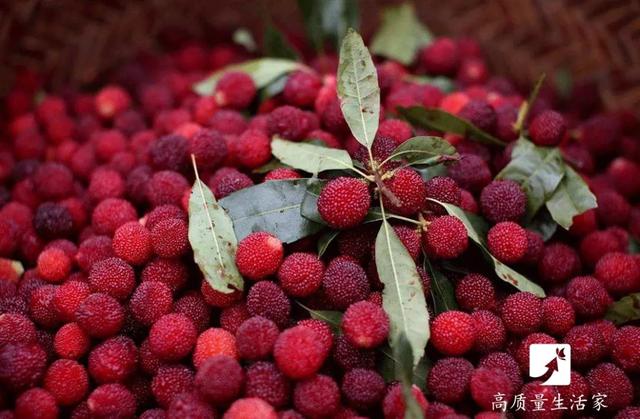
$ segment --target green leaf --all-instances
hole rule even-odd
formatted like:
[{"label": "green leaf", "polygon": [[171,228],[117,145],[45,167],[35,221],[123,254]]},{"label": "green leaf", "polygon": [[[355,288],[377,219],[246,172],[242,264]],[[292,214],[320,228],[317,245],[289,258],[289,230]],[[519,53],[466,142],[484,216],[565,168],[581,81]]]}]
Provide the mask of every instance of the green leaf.
[{"label": "green leaf", "polygon": [[546,203],[546,206],[554,220],[565,229],[569,229],[573,222],[573,218],[592,208],[597,208],[597,203],[595,197],[580,175],[573,170],[570,166],[565,165],[565,175],[556,190]]},{"label": "green leaf", "polygon": [[232,39],[234,43],[244,47],[247,51],[251,52],[255,52],[257,50],[257,46],[252,34],[247,28],[240,28],[235,30],[232,36]]},{"label": "green leaf", "polygon": [[314,48],[319,51],[323,50],[325,41],[330,41],[337,46],[344,36],[348,28],[357,28],[359,25],[359,12],[357,0],[298,0],[298,5],[301,11],[305,25],[307,36]]},{"label": "green leaf", "polygon": [[429,317],[420,278],[415,263],[389,223],[384,220],[377,236],[375,244],[375,256],[377,270],[381,281],[384,285],[383,294],[383,307],[390,319],[390,345],[394,349],[403,335],[408,339],[413,357],[416,363],[422,358],[429,336]]},{"label": "green leaf", "polygon": [[453,133],[470,138],[482,143],[493,145],[505,146],[505,143],[493,136],[479,129],[469,122],[445,111],[440,109],[430,109],[420,106],[413,106],[408,108],[398,107],[397,109],[398,113],[411,124],[417,126],[427,129]]},{"label": "green leaf", "polygon": [[544,209],[538,212],[538,213],[533,220],[526,225],[527,229],[534,231],[540,234],[542,238],[545,242],[549,240],[557,230],[558,224],[553,219],[548,211]]},{"label": "green leaf", "polygon": [[605,318],[612,321],[617,325],[619,325],[636,320],[640,320],[640,293],[634,293],[624,297],[610,306]]},{"label": "green leaf", "polygon": [[559,94],[561,98],[565,100],[570,98],[573,87],[573,82],[572,75],[570,70],[566,68],[561,68],[555,73],[555,77],[554,79],[556,90]]},{"label": "green leaf", "polygon": [[418,364],[413,355],[413,349],[409,340],[405,334],[401,333],[398,338],[396,344],[392,347],[394,357],[396,361],[395,378],[399,381],[402,388],[406,407],[404,419],[424,419],[424,414],[421,408],[413,396],[412,392],[413,376],[414,366]]},{"label": "green leaf", "polygon": [[424,27],[416,15],[413,4],[408,2],[399,5],[387,7],[383,12],[382,17],[382,23],[378,31],[374,36],[372,42],[371,49],[373,53],[399,62],[405,65],[409,65],[414,61],[416,54],[420,48],[431,42],[433,38],[432,34]]},{"label": "green leaf", "polygon": [[193,89],[198,95],[211,95],[215,90],[216,85],[219,79],[226,73],[232,71],[238,71],[247,73],[253,80],[258,89],[264,88],[269,84],[280,77],[293,71],[306,68],[302,64],[290,60],[275,58],[263,58],[243,62],[245,63],[231,65],[215,72],[208,77],[194,84]]},{"label": "green leaf", "polygon": [[445,165],[438,165],[434,166],[421,166],[414,168],[420,175],[424,181],[431,179],[438,176],[447,176],[447,169]]},{"label": "green leaf", "polygon": [[416,136],[404,142],[395,149],[392,154],[387,160],[402,159],[411,165],[433,165],[442,162],[456,159],[458,155],[455,149],[450,143],[439,137],[427,136]]},{"label": "green leaf", "polygon": [[194,254],[194,258],[208,283],[216,290],[223,293],[231,293],[235,290],[243,290],[243,279],[235,264],[235,257],[237,242],[233,227],[233,223],[224,209],[216,200],[212,192],[200,179],[196,169],[196,179],[192,188],[189,200],[189,222],[188,237]]},{"label": "green leaf", "polygon": [[[399,368],[395,365],[398,364],[391,348],[386,344],[378,349],[378,350],[382,356],[377,367],[378,371],[387,382],[391,382],[396,380],[396,370]],[[430,367],[430,361],[425,355],[416,366],[413,373],[413,383],[424,390],[426,381]]]},{"label": "green leaf", "polygon": [[338,311],[322,310],[315,310],[310,308],[297,300],[297,304],[307,311],[313,319],[321,320],[327,323],[332,329],[335,333],[339,333],[340,331],[343,313]]},{"label": "green leaf", "polygon": [[428,198],[429,200],[438,203],[444,207],[449,215],[455,216],[465,225],[469,238],[479,246],[488,261],[493,265],[496,275],[503,281],[508,283],[521,291],[525,291],[530,292],[540,297],[545,297],[544,290],[539,286],[508,266],[498,260],[491,254],[486,246],[484,238],[487,234],[484,232],[480,232],[486,225],[482,219],[476,215],[467,213],[459,207]]},{"label": "green leaf", "polygon": [[511,179],[519,184],[527,197],[526,220],[531,220],[553,194],[565,175],[565,166],[558,148],[538,147],[524,138],[520,138],[513,150],[511,160],[507,166],[497,175],[495,179]]},{"label": "green leaf", "polygon": [[627,253],[631,254],[635,254],[640,253],[640,244],[634,237],[630,237],[628,246]]},{"label": "green leaf", "polygon": [[532,106],[537,98],[540,89],[547,75],[542,74],[537,81],[533,89],[530,93],[529,98],[521,104],[518,114],[517,119],[514,125],[514,131],[518,133],[522,132],[524,124]]},{"label": "green leaf", "polygon": [[290,167],[286,165],[281,162],[277,159],[272,159],[271,161],[253,170],[252,172],[258,174],[265,174],[273,170],[280,168],[286,168]]},{"label": "green leaf", "polygon": [[434,86],[440,89],[445,93],[451,93],[456,89],[456,85],[454,81],[450,78],[443,76],[429,76],[408,74],[404,78],[404,80],[418,84],[422,85],[426,84]]},{"label": "green leaf", "polygon": [[298,60],[299,56],[297,52],[290,44],[284,35],[272,24],[267,24],[265,28],[263,40],[263,51],[265,56],[276,58],[280,58],[292,60]]},{"label": "green leaf", "polygon": [[239,240],[256,231],[267,231],[274,234],[285,243],[290,243],[318,232],[323,226],[302,217],[300,211],[310,179],[297,179],[295,180],[283,180],[266,182],[240,190],[220,200],[220,205],[226,209],[233,221],[234,229]]},{"label": "green leaf", "polygon": [[259,93],[261,102],[273,97],[274,97],[283,92],[288,78],[288,73],[277,78],[265,86]]},{"label": "green leaf", "polygon": [[340,231],[338,230],[329,230],[319,238],[317,248],[318,253],[318,257],[322,257],[328,248],[335,238],[339,235]]},{"label": "green leaf", "polygon": [[340,53],[337,82],[337,89],[341,102],[341,109],[347,123],[353,135],[361,144],[370,149],[378,129],[380,108],[380,90],[378,85],[377,72],[370,55],[361,37],[357,32],[350,30],[343,41]]},{"label": "green leaf", "polygon": [[273,138],[271,145],[272,154],[283,163],[290,166],[316,175],[317,173],[329,170],[338,170],[347,169],[352,170],[353,166],[351,158],[345,150],[324,147],[308,143],[294,142],[289,141],[278,138]]},{"label": "green leaf", "polygon": [[431,281],[431,295],[433,302],[434,315],[437,315],[443,312],[451,310],[456,310],[458,306],[455,296],[455,292],[454,287],[450,280],[441,272],[433,267],[433,266],[425,256],[425,263],[427,271],[430,275]]},{"label": "green leaf", "polygon": [[303,217],[311,221],[320,225],[327,225],[320,215],[317,208],[317,202],[321,191],[326,181],[314,178],[311,178],[307,184],[300,212]]}]

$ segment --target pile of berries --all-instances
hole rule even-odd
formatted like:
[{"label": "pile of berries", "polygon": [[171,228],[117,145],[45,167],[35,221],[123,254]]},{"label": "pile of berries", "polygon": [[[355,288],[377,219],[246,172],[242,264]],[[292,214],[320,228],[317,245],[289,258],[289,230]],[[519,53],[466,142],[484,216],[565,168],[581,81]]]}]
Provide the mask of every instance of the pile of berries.
[{"label": "pile of berries", "polygon": [[[540,146],[558,146],[565,160],[584,176],[597,198],[598,208],[577,216],[569,232],[558,230],[549,241],[523,227],[528,198],[518,183],[493,178],[509,161],[512,148],[489,147],[457,135],[445,134],[461,157],[426,182],[418,171],[386,160],[397,146],[416,134],[430,134],[398,118],[397,106],[436,107],[457,115],[511,145],[518,138],[513,128],[523,97],[509,80],[490,75],[477,43],[468,39],[439,38],[422,50],[411,68],[381,58],[376,64],[382,97],[382,120],[370,156],[350,134],[336,92],[337,57],[328,54],[310,60],[310,70],[291,73],[281,93],[262,101],[252,78],[242,72],[226,72],[210,96],[197,96],[190,86],[214,71],[249,58],[248,52],[230,43],[208,48],[194,42],[171,47],[165,55],[146,56],[113,72],[104,88],[93,93],[66,91],[34,101],[41,79],[23,70],[6,98],[0,145],[0,319],[0,418],[223,418],[227,419],[366,418],[404,418],[405,400],[401,385],[384,377],[379,368],[390,331],[389,317],[382,307],[382,288],[372,251],[379,223],[364,223],[375,195],[361,178],[332,178],[319,195],[318,212],[329,227],[342,231],[321,258],[316,251],[317,235],[286,245],[270,232],[255,232],[239,241],[235,264],[246,281],[245,291],[226,294],[213,290],[194,263],[188,236],[188,200],[194,176],[188,157],[194,154],[202,178],[218,199],[258,183],[308,176],[291,168],[278,168],[261,175],[253,171],[272,160],[270,144],[273,135],[292,141],[319,140],[329,147],[345,149],[366,168],[383,167],[384,204],[390,213],[421,220],[422,225],[393,221],[393,229],[418,265],[432,318],[426,355],[433,363],[422,385],[413,385],[413,395],[426,418],[502,418],[491,406],[497,392],[509,399],[522,392],[528,401],[522,417],[560,418],[563,411],[531,412],[533,395],[540,393],[548,399],[605,394],[606,417],[639,418],[640,327],[631,324],[620,328],[603,318],[612,302],[640,289],[640,258],[628,252],[630,240],[640,238],[640,124],[630,113],[603,113],[588,86],[576,86],[570,98],[544,87],[526,123],[531,141]],[[469,240],[464,224],[431,199],[451,204],[484,217],[491,225],[486,238],[489,251],[499,260],[514,267],[545,289],[547,298],[519,291],[496,279]],[[571,344],[573,367],[570,386],[545,386],[528,376],[529,345],[554,342]],[[455,309],[434,314],[430,275],[421,268],[425,253],[433,263],[465,268],[443,271],[454,288]],[[407,77],[411,74],[451,77],[457,88],[450,93]],[[310,316],[306,308],[344,312],[338,325]],[[11,260],[19,260],[26,269],[20,276]],[[596,414],[589,405],[580,415]]]}]

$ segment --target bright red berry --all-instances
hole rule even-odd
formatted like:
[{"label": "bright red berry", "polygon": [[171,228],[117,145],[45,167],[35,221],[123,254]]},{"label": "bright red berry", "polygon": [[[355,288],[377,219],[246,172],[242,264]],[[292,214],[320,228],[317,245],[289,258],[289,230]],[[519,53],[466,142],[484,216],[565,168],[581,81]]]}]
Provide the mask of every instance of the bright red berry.
[{"label": "bright red berry", "polygon": [[528,241],[526,231],[519,225],[513,222],[500,222],[492,227],[487,234],[487,244],[490,251],[498,260],[507,263],[515,263],[522,259],[526,254],[528,247]]},{"label": "bright red berry", "polygon": [[318,199],[318,210],[321,216],[326,223],[333,228],[344,229],[354,227],[362,222],[369,211],[371,199],[367,185],[362,181],[354,178],[340,177],[328,182],[321,192]]},{"label": "bright red berry", "polygon": [[254,280],[260,280],[275,274],[282,263],[284,250],[282,242],[277,237],[270,233],[266,232],[253,232],[239,242],[236,253],[236,264],[240,273],[247,278]]},{"label": "bright red berry", "polygon": [[459,311],[452,310],[439,314],[433,321],[431,327],[431,336],[430,341],[437,350],[446,355],[460,355],[466,353],[473,347],[476,337],[476,333],[473,320],[469,314]]}]

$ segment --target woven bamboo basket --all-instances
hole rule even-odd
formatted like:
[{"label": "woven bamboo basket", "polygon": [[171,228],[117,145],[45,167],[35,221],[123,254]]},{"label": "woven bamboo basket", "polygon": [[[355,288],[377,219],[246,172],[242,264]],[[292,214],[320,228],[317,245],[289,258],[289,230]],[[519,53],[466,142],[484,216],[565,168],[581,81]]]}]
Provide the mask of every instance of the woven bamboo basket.
[{"label": "woven bamboo basket", "polygon": [[[0,4],[0,95],[10,87],[13,72],[20,67],[33,68],[46,75],[52,87],[68,86],[81,87],[98,80],[99,76],[139,51],[157,48],[157,34],[168,27],[181,29],[199,38],[241,27],[260,29],[264,22],[265,10],[276,23],[286,24],[287,29],[301,29],[301,20],[294,0],[214,0],[7,0]],[[420,17],[437,34],[475,37],[481,42],[496,72],[509,76],[521,84],[528,84],[544,72],[551,76],[560,69],[571,72],[574,82],[586,81],[596,86],[608,109],[628,108],[640,110],[640,0],[449,0],[445,2],[433,0],[417,0]],[[363,33],[371,33],[376,27],[384,1],[361,0]]]}]

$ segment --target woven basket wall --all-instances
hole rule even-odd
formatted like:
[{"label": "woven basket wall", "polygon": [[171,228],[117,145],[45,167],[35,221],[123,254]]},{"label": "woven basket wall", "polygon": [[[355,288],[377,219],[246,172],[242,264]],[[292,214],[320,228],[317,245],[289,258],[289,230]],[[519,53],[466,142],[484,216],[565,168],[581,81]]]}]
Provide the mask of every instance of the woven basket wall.
[{"label": "woven basket wall", "polygon": [[[525,83],[535,80],[542,72],[553,75],[560,68],[570,70],[575,80],[588,80],[597,82],[605,104],[613,109],[624,107],[640,110],[640,0],[446,0],[417,0],[420,16],[436,34],[473,36],[482,41],[494,70]],[[9,87],[13,68],[26,65],[49,75],[53,86],[69,85],[80,86],[91,83],[103,72],[126,59],[137,51],[156,47],[155,39],[160,30],[167,27],[177,27],[199,36],[240,27],[261,28],[266,9],[276,22],[286,23],[288,29],[301,23],[293,0],[36,0],[0,0],[0,94]],[[363,32],[368,33],[375,29],[383,1],[362,0]]]}]

